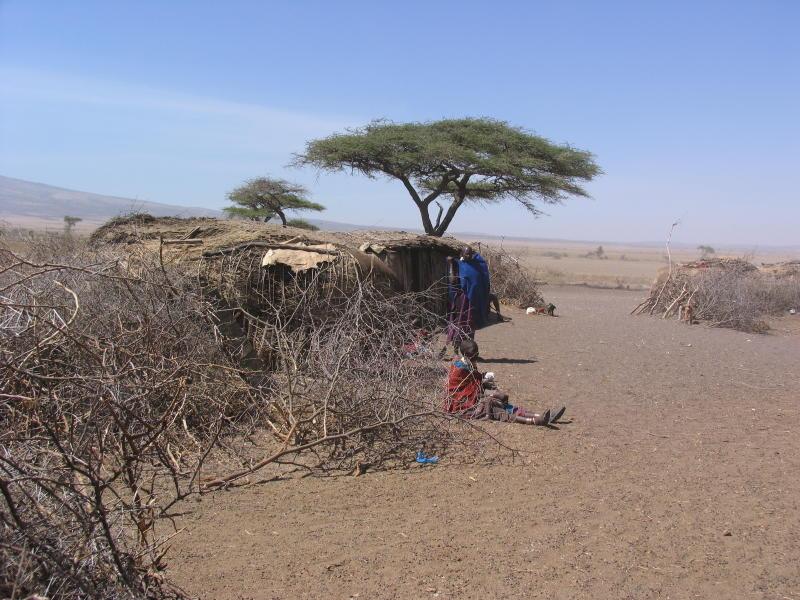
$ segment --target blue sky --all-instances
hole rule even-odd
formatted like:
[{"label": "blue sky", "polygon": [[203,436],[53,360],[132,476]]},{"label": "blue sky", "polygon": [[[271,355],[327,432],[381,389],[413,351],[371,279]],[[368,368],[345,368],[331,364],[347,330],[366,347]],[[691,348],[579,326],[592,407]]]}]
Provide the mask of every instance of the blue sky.
[{"label": "blue sky", "polygon": [[0,174],[88,191],[178,204],[223,207],[226,192],[247,178],[260,175],[282,176],[307,184],[316,200],[328,206],[325,218],[378,226],[419,226],[417,212],[399,183],[287,168],[288,161],[307,141],[380,117],[403,121],[465,116],[493,116],[594,153],[605,174],[588,186],[593,199],[572,199],[537,220],[513,205],[461,211],[450,229],[502,235],[624,241],[663,240],[672,220],[681,219],[676,241],[757,246],[800,243],[800,204],[796,184],[800,153],[800,3],[792,1],[660,2],[395,2],[93,1],[0,0]]}]

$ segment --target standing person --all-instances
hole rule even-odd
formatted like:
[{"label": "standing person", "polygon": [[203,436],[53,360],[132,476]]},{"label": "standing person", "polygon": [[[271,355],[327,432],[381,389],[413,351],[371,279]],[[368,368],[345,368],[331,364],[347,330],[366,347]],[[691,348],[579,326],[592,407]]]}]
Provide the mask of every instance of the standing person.
[{"label": "standing person", "polygon": [[490,275],[487,261],[469,245],[462,248],[458,262],[447,256],[449,293],[447,339],[457,353],[458,343],[463,340],[473,340],[476,330],[488,324],[490,304],[494,306],[499,321],[507,320],[501,316],[498,297],[490,292]]},{"label": "standing person", "polygon": [[467,244],[462,250],[457,266],[460,286],[469,301],[472,311],[472,326],[473,330],[480,328],[488,323],[490,292],[490,278],[488,266],[484,258]]},{"label": "standing person", "polygon": [[[472,306],[461,284],[458,265],[451,256],[447,256],[448,283],[447,342],[453,345],[454,352],[458,351],[459,344],[465,340],[474,338],[474,323]],[[446,351],[446,345],[441,351],[442,357]]]},{"label": "standing person", "polygon": [[[466,263],[468,266],[476,268],[481,274],[480,284],[485,293],[486,298],[484,314],[485,318],[483,324],[487,324],[491,306],[496,312],[498,322],[503,322],[511,320],[502,315],[498,296],[491,291],[491,278],[488,264],[482,255],[474,251],[472,247],[468,245],[462,249],[462,263]],[[483,326],[476,323],[476,327]]]},{"label": "standing person", "polygon": [[468,245],[462,249],[459,264],[459,273],[463,273],[462,284],[475,309],[475,318],[473,325],[476,329],[488,324],[488,319],[490,312],[490,307],[494,308],[499,322],[510,320],[502,316],[498,296],[491,291],[491,279],[488,264],[482,255],[474,251],[472,247]]}]

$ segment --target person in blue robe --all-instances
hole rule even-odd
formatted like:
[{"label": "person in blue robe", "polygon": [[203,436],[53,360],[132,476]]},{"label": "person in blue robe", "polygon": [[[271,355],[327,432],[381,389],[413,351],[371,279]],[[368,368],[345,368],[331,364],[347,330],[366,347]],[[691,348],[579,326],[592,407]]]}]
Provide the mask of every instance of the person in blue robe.
[{"label": "person in blue robe", "polygon": [[490,278],[488,266],[485,260],[480,254],[475,252],[471,246],[465,246],[462,250],[458,266],[459,283],[469,303],[471,311],[472,327],[473,331],[488,324],[490,300]]}]

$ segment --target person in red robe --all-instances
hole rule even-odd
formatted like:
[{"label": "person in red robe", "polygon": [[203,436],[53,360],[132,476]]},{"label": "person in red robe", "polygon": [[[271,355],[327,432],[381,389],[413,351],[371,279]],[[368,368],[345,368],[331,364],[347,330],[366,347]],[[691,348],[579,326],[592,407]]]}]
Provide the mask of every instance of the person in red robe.
[{"label": "person in red robe", "polygon": [[447,393],[444,408],[446,412],[474,419],[485,419],[534,425],[547,425],[561,418],[567,408],[563,407],[552,413],[548,410],[541,414],[532,412],[521,407],[510,405],[508,394],[496,389],[491,389],[491,384],[484,381],[484,376],[476,367],[479,354],[478,345],[472,340],[464,340],[459,344],[460,354],[452,363],[448,374]]}]

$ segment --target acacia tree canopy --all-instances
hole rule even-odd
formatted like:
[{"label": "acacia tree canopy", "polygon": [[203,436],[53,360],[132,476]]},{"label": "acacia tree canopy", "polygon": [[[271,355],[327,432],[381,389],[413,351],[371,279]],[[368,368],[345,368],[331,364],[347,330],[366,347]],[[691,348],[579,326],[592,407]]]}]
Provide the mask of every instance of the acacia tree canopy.
[{"label": "acacia tree canopy", "polygon": [[[310,165],[329,172],[344,170],[357,171],[371,178],[381,175],[398,179],[402,182],[419,210],[425,232],[439,237],[445,233],[457,211],[465,202],[494,203],[510,199],[518,202],[535,215],[542,214],[536,203],[557,204],[569,195],[588,196],[579,182],[588,181],[601,172],[590,153],[558,144],[502,121],[486,118],[464,118],[422,123],[397,124],[386,121],[374,121],[363,127],[309,142],[304,153],[295,156],[294,164],[298,166]],[[431,218],[431,207],[434,202],[440,207],[436,219]],[[439,203],[440,199],[450,202],[446,209]]]},{"label": "acacia tree canopy", "polygon": [[288,226],[313,231],[317,231],[320,229],[318,226],[314,225],[303,219],[294,218],[288,220],[287,224]]},{"label": "acacia tree canopy", "polygon": [[82,218],[73,216],[65,215],[63,218],[64,223],[64,227],[67,232],[71,232],[75,225],[83,220]]},{"label": "acacia tree canopy", "polygon": [[700,245],[696,248],[701,252],[701,258],[706,258],[711,256],[715,254],[715,249],[708,245]]},{"label": "acacia tree canopy", "polygon": [[230,215],[267,222],[275,216],[279,217],[283,226],[287,226],[287,219],[285,211],[324,211],[325,207],[308,199],[309,191],[302,186],[280,179],[261,177],[249,180],[229,193],[228,197],[235,205],[222,209]]}]

